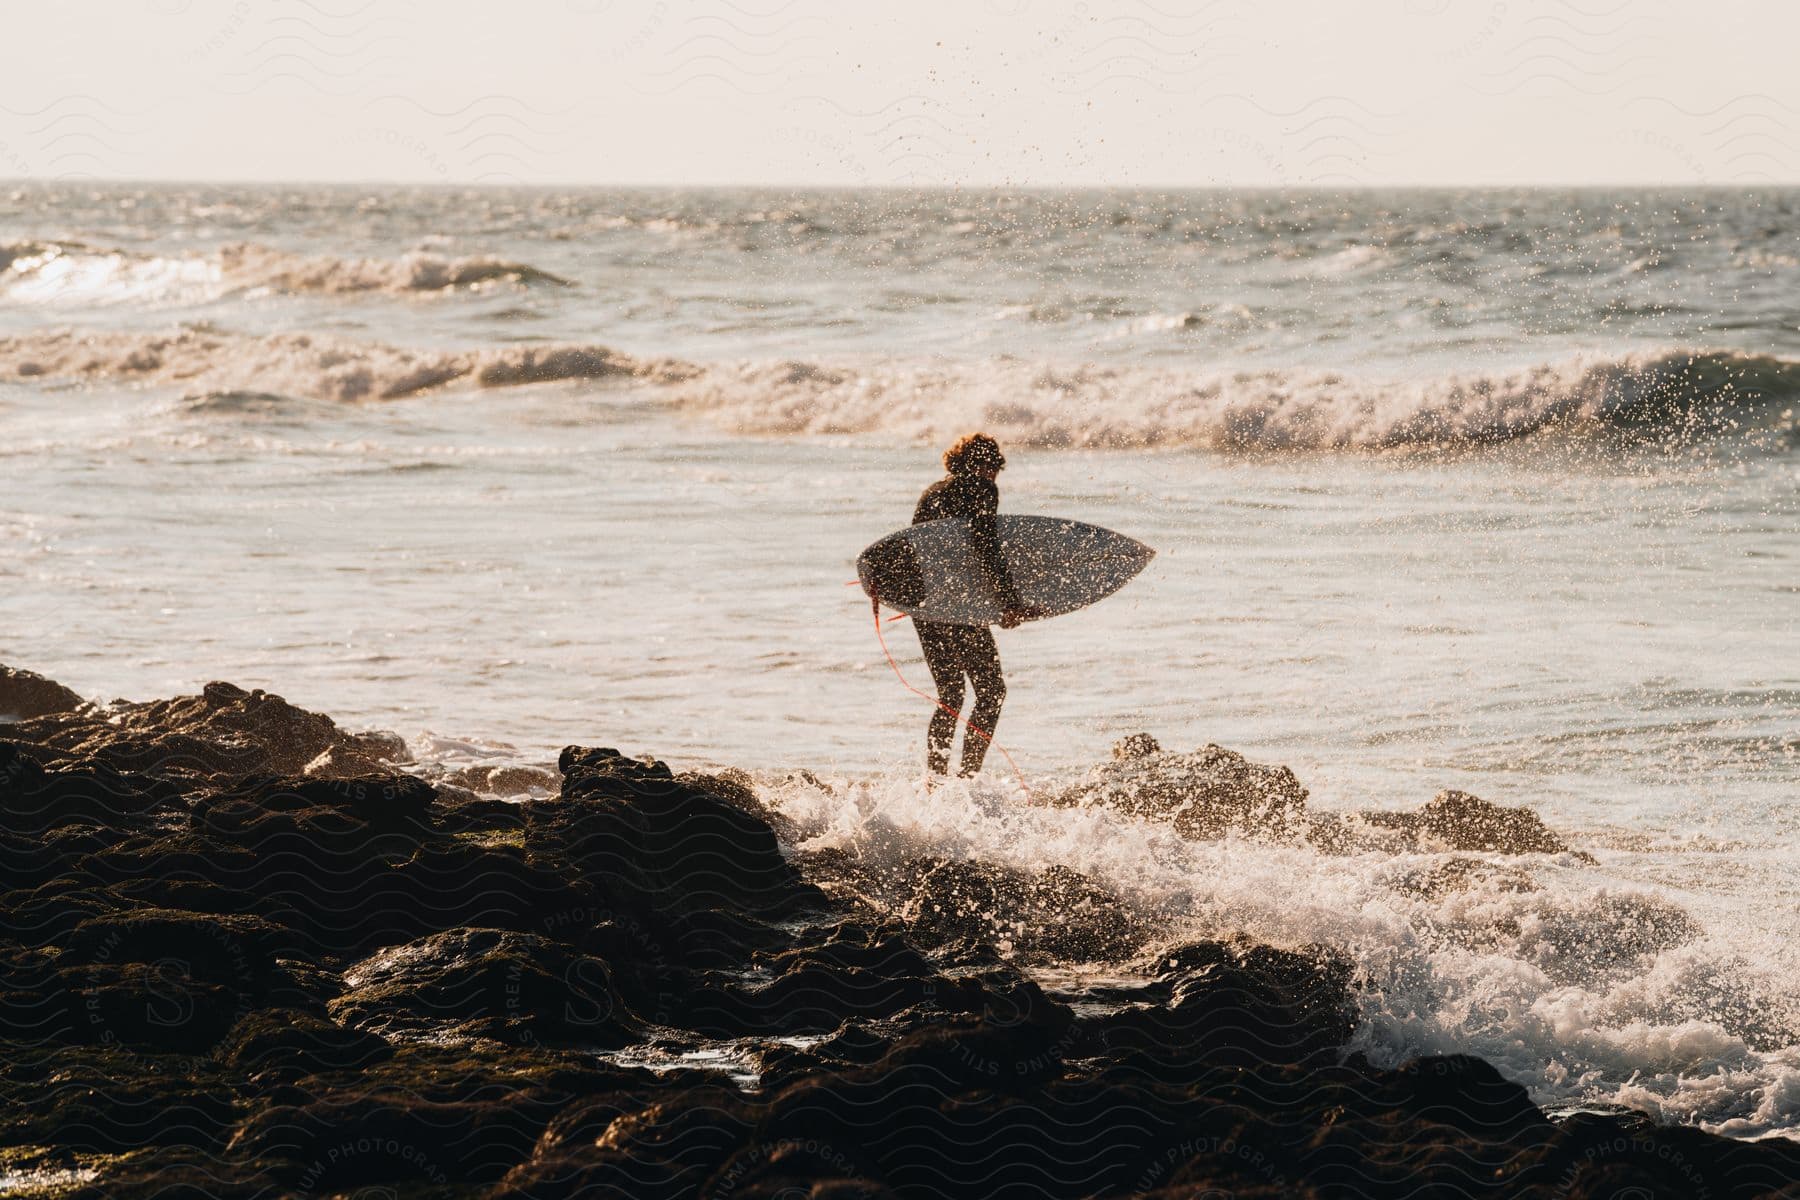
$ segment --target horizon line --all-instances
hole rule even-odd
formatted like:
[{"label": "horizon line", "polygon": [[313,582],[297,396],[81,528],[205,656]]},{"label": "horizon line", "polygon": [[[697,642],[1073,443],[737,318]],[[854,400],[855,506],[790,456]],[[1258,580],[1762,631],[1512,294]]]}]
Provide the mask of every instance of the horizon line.
[{"label": "horizon line", "polygon": [[984,182],[960,183],[877,183],[746,181],[667,182],[655,181],[629,182],[357,179],[337,178],[256,179],[191,177],[0,176],[0,187],[72,185],[108,186],[355,187],[449,189],[736,190],[768,190],[870,192],[1246,192],[1337,192],[1487,190],[1753,190],[1800,188],[1800,180],[1724,181],[1546,181],[1507,183],[1485,182],[1198,183]]}]

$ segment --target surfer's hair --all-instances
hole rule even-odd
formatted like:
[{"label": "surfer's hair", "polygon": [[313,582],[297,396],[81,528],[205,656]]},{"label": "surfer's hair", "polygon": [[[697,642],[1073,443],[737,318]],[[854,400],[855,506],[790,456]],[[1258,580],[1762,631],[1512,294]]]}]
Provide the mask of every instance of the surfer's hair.
[{"label": "surfer's hair", "polygon": [[943,463],[947,472],[954,475],[972,474],[983,469],[1003,469],[1005,460],[995,439],[986,433],[976,432],[965,436],[943,454]]}]

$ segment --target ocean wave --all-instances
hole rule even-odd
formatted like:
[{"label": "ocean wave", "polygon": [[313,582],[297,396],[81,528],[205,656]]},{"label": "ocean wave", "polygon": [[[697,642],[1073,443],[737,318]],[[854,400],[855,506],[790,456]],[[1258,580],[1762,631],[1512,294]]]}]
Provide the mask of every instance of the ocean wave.
[{"label": "ocean wave", "polygon": [[425,295],[539,285],[572,286],[570,280],[531,265],[486,255],[456,257],[416,250],[392,259],[295,254],[255,243],[229,243],[206,255],[152,256],[73,241],[0,243],[0,293],[16,302],[51,304],[202,303],[243,294],[326,295],[382,294]]},{"label": "ocean wave", "polygon": [[421,251],[391,259],[296,255],[251,243],[222,246],[218,255],[225,278],[236,288],[254,288],[286,293],[340,294],[362,292],[414,293],[477,289],[498,284],[572,286],[570,280],[528,264],[488,256],[448,257]]},{"label": "ocean wave", "polygon": [[228,333],[201,325],[161,334],[56,330],[0,337],[0,379],[61,379],[180,386],[199,396],[279,395],[338,401],[393,399],[449,386],[499,387],[573,379],[634,378],[670,382],[688,377],[693,369],[672,360],[639,360],[600,346],[574,344],[521,346],[465,350],[416,349],[309,333],[254,335]]},{"label": "ocean wave", "polygon": [[1202,373],[1162,367],[1033,363],[1009,357],[963,362],[880,359],[841,363],[799,360],[697,365],[667,358],[642,360],[598,345],[560,344],[462,349],[412,348],[314,333],[238,334],[197,322],[170,333],[43,331],[0,337],[0,379],[109,381],[180,386],[190,394],[270,394],[338,401],[390,399],[451,386],[499,387],[560,380],[630,378],[659,386],[655,398],[735,434],[784,437],[886,436],[933,443],[980,426],[1010,443],[1044,449],[1195,449],[1248,453],[1452,449],[1510,442],[1538,435],[1614,435],[1642,441],[1697,442],[1737,434],[1773,437],[1777,447],[1793,447],[1800,432],[1793,403],[1800,397],[1800,361],[1724,350],[1674,350],[1618,355],[1592,354],[1505,371],[1386,380],[1331,371],[1264,368]]},{"label": "ocean wave", "polygon": [[[848,863],[876,896],[911,863],[947,858],[992,870],[1036,871],[1053,862],[1116,893],[1121,915],[1152,930],[1151,952],[1190,938],[1236,936],[1286,948],[1331,946],[1357,965],[1360,1024],[1350,1046],[1388,1067],[1422,1054],[1477,1053],[1546,1104],[1629,1104],[1667,1119],[1746,1137],[1794,1129],[1800,1011],[1778,949],[1746,930],[1710,925],[1660,891],[1603,878],[1562,854],[1326,851],[1307,841],[1193,837],[1109,803],[1066,806],[1025,803],[1011,784],[986,779],[948,784],[927,795],[910,777],[882,776],[853,782],[798,772],[758,777],[758,795],[788,823],[796,846]],[[998,892],[987,914],[1004,921],[1015,915]]]},{"label": "ocean wave", "polygon": [[1511,441],[1550,431],[1615,431],[1646,438],[1707,438],[1761,427],[1774,407],[1800,396],[1800,361],[1721,350],[1668,350],[1620,355],[1593,354],[1502,372],[1380,381],[1327,371],[1256,369],[1201,374],[1173,369],[1090,365],[1048,366],[1009,359],[927,366],[891,360],[845,365],[800,361],[752,363],[709,370],[676,384],[672,398],[682,409],[705,415],[733,433],[785,436],[886,434],[933,442],[979,426],[1012,443],[1044,448],[1195,448],[1240,452],[1376,450],[1467,446]]}]

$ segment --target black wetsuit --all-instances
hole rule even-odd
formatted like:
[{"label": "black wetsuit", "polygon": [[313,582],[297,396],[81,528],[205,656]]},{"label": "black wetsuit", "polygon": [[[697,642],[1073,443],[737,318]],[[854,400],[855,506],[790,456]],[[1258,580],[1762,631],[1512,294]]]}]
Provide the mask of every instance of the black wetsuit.
[{"label": "black wetsuit", "polygon": [[[959,774],[969,777],[980,770],[1006,693],[995,639],[990,628],[914,620],[924,655],[942,706],[935,710],[928,727],[928,766],[939,775],[947,770],[949,752],[965,693],[965,678],[973,685],[976,701],[967,721],[971,728],[964,738]],[[1022,607],[1000,550],[997,531],[998,487],[993,481],[980,476],[952,474],[926,488],[916,507],[913,524],[954,517],[968,520],[977,555],[1004,610]]]}]

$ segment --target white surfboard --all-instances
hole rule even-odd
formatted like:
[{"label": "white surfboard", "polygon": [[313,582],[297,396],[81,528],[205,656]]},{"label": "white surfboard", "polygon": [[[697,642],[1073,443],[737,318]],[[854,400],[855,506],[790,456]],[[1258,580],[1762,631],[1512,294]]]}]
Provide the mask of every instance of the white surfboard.
[{"label": "white surfboard", "polygon": [[[999,623],[1003,613],[976,555],[965,519],[949,518],[915,525],[885,537],[864,550],[856,565],[864,591],[884,604],[916,618],[953,624],[986,625]],[[1086,523],[1058,517],[999,515],[998,532],[1002,552],[1021,600],[1054,616],[1080,609],[1116,592],[1145,567],[1156,552],[1130,537]]]}]

